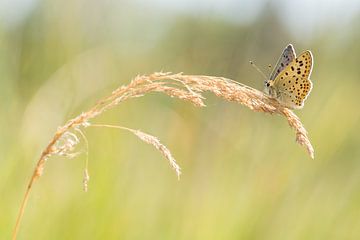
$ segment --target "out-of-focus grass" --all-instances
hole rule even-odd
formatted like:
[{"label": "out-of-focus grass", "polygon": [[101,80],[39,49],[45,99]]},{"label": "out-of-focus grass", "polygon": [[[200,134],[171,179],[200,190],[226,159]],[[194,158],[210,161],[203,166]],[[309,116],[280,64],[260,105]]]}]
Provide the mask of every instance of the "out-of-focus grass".
[{"label": "out-of-focus grass", "polygon": [[[358,96],[360,72],[357,63],[359,34],[355,31],[347,34],[345,39],[332,39],[333,31],[319,32],[319,37],[307,42],[294,38],[270,16],[251,25],[239,25],[218,19],[174,18],[174,23],[161,30],[157,23],[138,13],[122,11],[118,19],[104,10],[93,12],[96,7],[85,9],[66,4],[53,10],[50,3],[41,3],[25,24],[9,29],[0,27],[0,132],[0,195],[0,238],[9,238],[26,184],[39,154],[56,128],[69,118],[78,114],[114,88],[138,74],[162,70],[195,74],[210,74],[234,78],[251,86],[262,88],[262,78],[247,65],[248,60],[256,60],[259,65],[274,63],[282,48],[289,42],[294,43],[297,52],[308,48],[313,52],[315,63],[312,77],[314,88],[303,109],[298,112],[309,133],[315,148],[315,160],[310,160],[302,148],[294,143],[293,135],[283,118],[254,113],[236,104],[229,104],[210,96],[203,110],[177,100],[155,94],[129,101],[99,118],[96,122],[120,124],[143,130],[157,136],[169,147],[183,169],[182,178],[180,182],[157,151],[127,133],[108,129],[88,129],[91,180],[88,193],[82,193],[82,172],[85,155],[72,159],[53,158],[49,161],[44,175],[34,187],[20,232],[19,239],[237,239],[242,238],[265,239],[359,239],[360,209],[360,148]],[[355,21],[349,28],[357,29],[360,23]]]}]

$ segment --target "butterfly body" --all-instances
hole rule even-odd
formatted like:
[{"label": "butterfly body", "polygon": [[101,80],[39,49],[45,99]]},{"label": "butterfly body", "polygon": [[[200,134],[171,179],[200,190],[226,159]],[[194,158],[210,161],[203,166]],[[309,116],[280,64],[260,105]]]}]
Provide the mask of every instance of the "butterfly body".
[{"label": "butterfly body", "polygon": [[265,92],[272,97],[275,98],[285,106],[292,109],[298,109],[302,108],[307,97],[312,89],[312,83],[309,78],[311,74],[313,63],[313,58],[310,51],[305,51],[297,57],[293,47],[290,43],[284,50],[277,63],[275,68],[270,76],[269,80],[265,81]]}]

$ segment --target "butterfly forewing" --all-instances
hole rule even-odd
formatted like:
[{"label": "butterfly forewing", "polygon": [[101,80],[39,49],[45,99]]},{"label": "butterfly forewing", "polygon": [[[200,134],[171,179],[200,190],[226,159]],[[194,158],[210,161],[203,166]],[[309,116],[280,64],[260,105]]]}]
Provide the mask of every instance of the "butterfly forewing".
[{"label": "butterfly forewing", "polygon": [[281,71],[286,68],[293,59],[295,59],[296,56],[295,51],[291,43],[283,50],[282,54],[278,60],[276,65],[273,71],[270,76],[270,80],[274,80]]},{"label": "butterfly forewing", "polygon": [[[305,51],[299,56],[295,59],[294,66],[294,72],[295,70],[297,74],[301,74],[301,76],[305,78],[309,78],[312,70],[313,60],[313,59],[312,55],[310,51]],[[291,70],[293,71],[292,67]]]}]

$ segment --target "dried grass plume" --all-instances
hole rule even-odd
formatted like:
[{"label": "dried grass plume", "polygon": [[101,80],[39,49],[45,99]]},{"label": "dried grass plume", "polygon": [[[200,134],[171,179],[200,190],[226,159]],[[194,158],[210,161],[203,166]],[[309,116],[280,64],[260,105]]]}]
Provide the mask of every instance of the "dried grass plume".
[{"label": "dried grass plume", "polygon": [[[102,124],[90,124],[91,120],[106,111],[129,99],[142,96],[150,92],[161,92],[171,97],[175,97],[189,102],[198,107],[205,107],[203,94],[201,93],[208,91],[225,100],[238,103],[247,107],[254,111],[282,115],[287,119],[289,125],[295,132],[297,142],[306,149],[311,158],[314,158],[314,150],[308,137],[307,132],[298,117],[290,110],[282,105],[276,100],[266,95],[260,91],[226,78],[210,76],[188,75],[158,72],[148,75],[136,76],[128,85],[122,86],[113,91],[109,96],[102,99],[89,110],[70,120],[63,126],[58,128],[53,137],[40,156],[27,187],[23,201],[21,205],[14,230],[12,239],[16,239],[20,224],[29,196],[30,191],[34,183],[43,173],[46,162],[51,156],[56,155],[67,156],[72,157],[76,155],[74,151],[76,145],[83,139],[87,143],[86,137],[81,130],[90,126],[97,127],[108,127],[121,129],[129,131],[143,141],[153,146],[167,159],[171,166],[176,172],[179,177],[180,173],[180,168],[169,150],[155,137],[138,130],[117,126]],[[84,173],[84,189],[87,190],[90,177],[87,168],[87,161],[86,161]]]}]

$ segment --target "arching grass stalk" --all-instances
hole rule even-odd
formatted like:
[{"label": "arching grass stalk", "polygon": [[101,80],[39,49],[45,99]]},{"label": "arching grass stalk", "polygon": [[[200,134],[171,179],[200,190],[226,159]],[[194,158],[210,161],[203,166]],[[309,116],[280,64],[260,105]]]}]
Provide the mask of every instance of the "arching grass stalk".
[{"label": "arching grass stalk", "polygon": [[[63,126],[58,128],[53,137],[41,154],[28,184],[19,212],[13,232],[12,239],[16,239],[20,225],[29,197],[30,192],[34,183],[43,173],[45,164],[50,157],[55,155],[66,156],[70,157],[74,155],[74,148],[83,138],[87,145],[86,136],[82,133],[82,129],[90,126],[99,127],[110,127],[130,131],[143,141],[154,146],[158,150],[167,158],[171,165],[175,170],[178,176],[180,176],[180,168],[168,149],[155,137],[138,130],[117,126],[102,124],[91,124],[90,120],[123,102],[129,99],[142,96],[150,92],[161,92],[171,97],[175,97],[189,102],[198,107],[204,107],[204,98],[201,93],[208,91],[213,93],[217,96],[231,102],[236,102],[245,106],[254,111],[282,115],[287,119],[289,125],[295,132],[297,142],[306,148],[311,158],[314,158],[314,150],[307,135],[307,133],[299,118],[290,110],[283,106],[276,100],[266,95],[260,91],[226,78],[210,76],[174,74],[161,72],[148,75],[137,76],[127,85],[119,87],[108,96],[100,100],[89,110],[70,120]],[[84,189],[86,190],[89,179],[86,160],[84,175]]]}]

